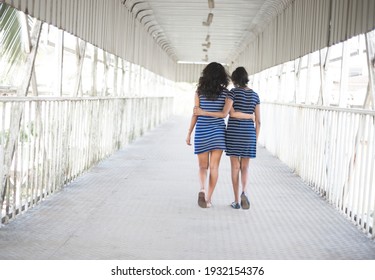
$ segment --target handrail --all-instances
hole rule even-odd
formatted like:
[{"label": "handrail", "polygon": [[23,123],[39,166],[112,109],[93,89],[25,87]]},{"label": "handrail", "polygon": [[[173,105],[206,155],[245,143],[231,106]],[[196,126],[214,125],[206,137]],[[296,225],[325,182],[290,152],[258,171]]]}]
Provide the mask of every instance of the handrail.
[{"label": "handrail", "polygon": [[0,186],[0,223],[4,223],[41,202],[47,197],[60,189],[88,169],[165,120],[172,114],[174,98],[170,96],[150,97],[139,96],[126,97],[6,97],[2,96],[0,100],[0,177],[2,182]]},{"label": "handrail", "polygon": [[366,233],[375,239],[375,119],[375,111],[366,110],[315,106],[316,105],[287,104],[272,102],[262,102],[261,107],[261,132],[258,142],[283,161],[309,185],[318,193]]},{"label": "handrail", "polygon": [[375,111],[373,110],[362,109],[350,108],[346,108],[330,106],[323,106],[313,105],[301,104],[291,103],[271,102],[262,102],[262,104],[266,104],[277,105],[294,107],[303,108],[308,108],[320,110],[324,110],[341,112],[354,113],[364,114],[373,115],[375,116]]},{"label": "handrail", "polygon": [[86,101],[107,100],[114,100],[119,99],[117,100],[138,99],[149,99],[170,98],[174,98],[171,96],[139,96],[119,97],[112,97],[114,96],[102,97],[98,96],[92,97],[64,97],[44,96],[46,97],[40,96],[25,96],[27,97],[22,96],[18,97],[19,96],[1,96],[0,98],[0,102],[15,102],[36,101]]}]

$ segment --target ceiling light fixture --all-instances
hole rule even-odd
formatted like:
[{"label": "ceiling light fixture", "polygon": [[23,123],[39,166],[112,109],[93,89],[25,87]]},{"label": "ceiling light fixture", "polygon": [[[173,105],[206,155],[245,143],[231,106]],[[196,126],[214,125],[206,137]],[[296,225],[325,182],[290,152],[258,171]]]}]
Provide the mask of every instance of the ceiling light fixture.
[{"label": "ceiling light fixture", "polygon": [[204,26],[208,26],[212,23],[213,17],[213,13],[209,13],[207,18],[206,22],[202,22],[202,23]]},{"label": "ceiling light fixture", "polygon": [[213,9],[215,6],[214,0],[208,0],[208,5],[209,9]]},{"label": "ceiling light fixture", "polygon": [[207,44],[202,44],[203,47],[210,48],[211,43],[209,42],[205,43]]}]

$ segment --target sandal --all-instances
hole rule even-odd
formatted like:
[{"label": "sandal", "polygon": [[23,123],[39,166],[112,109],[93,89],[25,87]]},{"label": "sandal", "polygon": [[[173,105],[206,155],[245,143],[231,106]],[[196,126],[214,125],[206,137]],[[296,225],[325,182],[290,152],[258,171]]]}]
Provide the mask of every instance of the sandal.
[{"label": "sandal", "polygon": [[205,199],[205,193],[204,191],[200,191],[198,197],[198,205],[202,208],[207,208],[207,203]]},{"label": "sandal", "polygon": [[250,207],[250,202],[248,198],[245,194],[246,193],[242,192],[241,197],[241,207],[246,210],[248,210]]},{"label": "sandal", "polygon": [[232,208],[235,209],[240,209],[241,208],[240,204],[236,202],[232,202],[231,205]]}]

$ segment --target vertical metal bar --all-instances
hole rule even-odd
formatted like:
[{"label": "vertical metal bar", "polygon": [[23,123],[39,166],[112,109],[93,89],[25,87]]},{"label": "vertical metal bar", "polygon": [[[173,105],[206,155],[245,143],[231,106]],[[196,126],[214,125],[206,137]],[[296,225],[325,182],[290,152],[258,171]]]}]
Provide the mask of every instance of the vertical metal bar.
[{"label": "vertical metal bar", "polygon": [[25,192],[25,198],[22,204],[24,207],[25,212],[28,208],[28,202],[30,186],[30,173],[32,172],[32,168],[30,162],[30,153],[33,140],[32,129],[32,102],[30,101],[31,102],[27,102],[27,115],[28,121],[25,130],[28,136],[26,147],[26,152],[25,158],[24,160],[26,164],[25,181],[25,188],[24,186]]},{"label": "vertical metal bar", "polygon": [[333,191],[332,201],[337,208],[338,208],[339,203],[340,193],[342,189],[342,185],[340,179],[339,181],[340,177],[342,177],[337,175],[341,173],[340,170],[339,165],[340,165],[342,161],[341,157],[342,151],[341,152],[342,144],[342,138],[343,140],[342,131],[342,122],[344,121],[340,112],[334,112],[337,117],[337,122],[335,127],[336,133],[335,146],[334,144],[335,150],[335,155],[334,160],[333,158],[335,164],[332,171],[333,175],[332,177],[333,181],[332,183]]},{"label": "vertical metal bar", "polygon": [[375,31],[372,31],[365,34],[366,50],[367,61],[368,71],[368,75],[369,79],[368,84],[368,89],[367,93],[363,107],[366,108],[374,109],[375,107]]},{"label": "vertical metal bar", "polygon": [[55,95],[58,96],[62,96],[62,87],[63,81],[62,83],[63,73],[63,60],[64,54],[63,56],[64,50],[64,31],[59,29],[57,29],[57,36],[55,48],[56,63],[55,67],[56,67],[55,88]]},{"label": "vertical metal bar", "polygon": [[92,83],[91,96],[97,96],[97,69],[98,51],[97,49],[94,45],[93,47],[92,66],[91,70],[92,70],[91,76],[92,74]]},{"label": "vertical metal bar", "polygon": [[[13,178],[13,186],[10,184],[9,192],[11,204],[8,205],[12,208],[11,209],[10,217],[13,218],[16,216],[17,206],[17,199],[18,195],[17,193],[19,192],[17,184],[18,184],[18,180],[17,176],[18,170],[18,165],[19,149],[20,135],[17,140],[16,139],[13,161],[14,162],[13,169],[13,171],[11,167],[10,172],[11,175],[10,178],[14,177]],[[20,128],[21,130],[22,126],[20,123]]]},{"label": "vertical metal bar", "polygon": [[339,99],[339,106],[343,108],[347,107],[348,101],[348,88],[349,68],[349,49],[348,42],[346,41],[342,43],[342,49],[341,70],[340,78]]},{"label": "vertical metal bar", "polygon": [[342,153],[341,165],[342,169],[340,174],[342,174],[342,188],[340,193],[339,194],[338,207],[340,211],[344,211],[344,203],[346,190],[347,186],[348,170],[348,164],[350,161],[350,157],[347,155],[349,154],[348,143],[350,143],[350,138],[349,129],[351,122],[351,114],[349,113],[343,113],[343,133],[341,145],[342,145],[342,149],[341,153]]},{"label": "vertical metal bar", "polygon": [[31,185],[30,196],[31,197],[30,202],[30,207],[34,207],[35,201],[36,187],[38,183],[39,173],[39,146],[41,134],[40,127],[40,109],[41,103],[42,102],[39,101],[35,102],[35,123],[34,127],[35,131],[35,138],[33,148],[33,176]]},{"label": "vertical metal bar", "polygon": [[[26,128],[26,125],[28,121],[27,116],[28,118],[28,110],[27,106],[29,102],[23,102],[23,105],[25,113],[23,116],[22,124],[22,131],[20,139],[20,146],[21,144],[20,151],[20,170],[19,175],[20,173],[19,184],[19,189],[17,202],[18,202],[16,207],[19,209],[19,213],[23,212],[22,211],[23,202],[23,198],[22,192],[23,194],[23,189],[26,189],[26,180],[25,182],[24,183],[25,174],[24,166],[25,167],[27,168],[27,165],[25,165],[25,160],[27,164],[27,162],[25,159],[25,146],[26,146],[25,142],[28,142],[30,137]],[[25,183],[25,187],[22,186]]]},{"label": "vertical metal bar", "polygon": [[76,149],[74,141],[76,139],[75,122],[77,119],[76,110],[78,101],[72,101],[70,104],[70,116],[72,116],[69,120],[69,132],[70,130],[69,145],[70,147],[68,160],[69,166],[69,180],[71,180],[76,177],[74,176],[75,166],[76,161],[73,160],[76,152]]},{"label": "vertical metal bar", "polygon": [[39,201],[43,200],[43,196],[46,191],[48,184],[47,178],[48,178],[49,165],[48,156],[47,158],[50,143],[49,138],[49,102],[44,100],[43,105],[42,117],[43,131],[42,148],[42,183],[39,190],[39,197],[40,197]]},{"label": "vertical metal bar", "polygon": [[311,91],[310,93],[311,85],[311,80],[312,64],[312,56],[310,52],[307,56],[307,75],[306,84],[304,88],[305,90],[305,104],[310,105],[311,103]]},{"label": "vertical metal bar", "polygon": [[76,167],[78,167],[76,171],[76,178],[81,172],[81,171],[84,167],[84,141],[84,131],[83,122],[77,120],[82,120],[83,118],[83,102],[84,101],[80,100],[76,103],[78,103],[78,108],[77,112],[78,114],[78,118],[76,119],[77,129],[77,135],[79,140],[79,146],[78,144],[77,149],[79,156],[79,165]]},{"label": "vertical metal bar", "polygon": [[343,205],[343,210],[349,218],[352,210],[353,181],[353,174],[354,170],[353,168],[355,157],[355,147],[354,149],[356,137],[356,132],[358,129],[357,115],[353,113],[350,113],[349,122],[348,126],[349,134],[348,140],[346,143],[346,152],[348,155],[348,164],[347,175],[344,194]]},{"label": "vertical metal bar", "polygon": [[[1,102],[0,105],[0,111],[1,115],[0,124],[0,176],[2,184],[3,184],[3,179],[1,178],[4,178],[6,174],[5,173],[4,167],[5,159],[5,153],[4,155],[5,145],[6,140],[5,137],[6,132],[5,125],[5,118],[7,106],[7,102]],[[3,207],[4,199],[3,194],[4,196],[5,192],[0,192],[0,224],[2,223],[3,213]]]},{"label": "vertical metal bar", "polygon": [[334,194],[333,190],[335,186],[335,176],[334,171],[335,173],[334,165],[331,163],[335,161],[334,160],[337,152],[336,141],[337,143],[337,120],[338,122],[337,112],[331,111],[332,117],[331,129],[330,149],[331,153],[330,155],[329,176],[329,199],[332,200],[333,198],[333,194]]},{"label": "vertical metal bar", "polygon": [[62,187],[62,185],[60,182],[61,164],[60,166],[61,160],[61,156],[60,151],[62,150],[61,143],[62,120],[61,105],[62,105],[61,101],[56,101],[55,104],[55,143],[54,147],[55,151],[54,164],[54,184],[52,192],[53,191],[54,192]]},{"label": "vertical metal bar", "polygon": [[354,176],[353,197],[352,217],[351,215],[352,220],[357,222],[358,205],[359,201],[359,167],[361,160],[361,154],[360,152],[362,132],[363,130],[362,117],[360,114],[358,117],[359,126],[356,139],[355,146],[355,162],[353,166]]},{"label": "vertical metal bar", "polygon": [[45,150],[48,144],[48,140],[47,129],[48,131],[47,123],[48,125],[47,115],[46,110],[47,112],[47,105],[45,101],[42,101],[41,114],[41,135],[39,151],[40,155],[40,178],[39,183],[37,186],[37,199],[36,203],[39,203],[42,198],[45,186],[46,186],[45,177],[47,165],[46,160],[46,154]]},{"label": "vertical metal bar", "polygon": [[124,96],[125,96],[124,90],[125,84],[124,85],[125,81],[125,63],[124,59],[120,58],[121,66],[121,77],[120,88],[118,94],[118,95],[123,97]]},{"label": "vertical metal bar", "polygon": [[371,200],[373,196],[373,189],[375,188],[372,183],[374,163],[374,116],[368,116],[368,123],[366,124],[367,132],[367,141],[366,146],[367,144],[366,160],[365,167],[363,167],[364,171],[364,182],[365,190],[363,208],[362,207],[363,226],[366,232],[369,233],[370,226],[370,220],[371,214],[374,209],[372,209]]},{"label": "vertical metal bar", "polygon": [[70,162],[72,150],[72,144],[71,139],[73,138],[72,135],[72,123],[74,115],[72,110],[74,102],[72,101],[68,101],[67,104],[67,110],[66,108],[67,113],[65,114],[66,122],[66,136],[65,140],[66,144],[66,152],[64,156],[65,161],[64,166],[65,164],[65,183],[69,183],[67,182],[70,181],[71,175],[71,164]]},{"label": "vertical metal bar", "polygon": [[119,65],[118,60],[118,56],[114,55],[114,71],[113,88],[113,96],[117,96],[119,95],[118,92],[118,71]]},{"label": "vertical metal bar", "polygon": [[360,153],[361,155],[359,175],[359,182],[358,189],[359,187],[358,208],[358,215],[357,213],[358,219],[357,224],[359,224],[363,230],[364,228],[364,217],[366,202],[365,198],[368,193],[366,189],[367,189],[365,184],[366,178],[367,165],[368,160],[367,159],[369,155],[368,150],[368,140],[369,120],[368,115],[362,115],[362,124],[363,128],[361,138],[361,148]]},{"label": "vertical metal bar", "polygon": [[59,153],[60,165],[59,169],[60,171],[60,186],[61,186],[67,183],[66,181],[67,173],[67,166],[66,162],[68,150],[69,149],[68,142],[69,137],[68,122],[68,118],[69,114],[68,110],[70,101],[62,101],[60,107],[61,125],[61,129],[59,129],[60,133],[60,145],[61,149],[59,149]]},{"label": "vertical metal bar", "polygon": [[59,147],[58,142],[58,136],[59,128],[58,123],[59,117],[57,114],[59,111],[59,101],[52,101],[51,103],[53,109],[51,115],[52,113],[53,118],[52,125],[52,147],[51,152],[52,156],[51,173],[51,194],[54,193],[57,188],[57,166],[58,158],[57,156]]},{"label": "vertical metal bar", "polygon": [[324,175],[324,158],[325,160],[324,153],[324,142],[325,144],[324,138],[325,134],[324,133],[324,120],[327,112],[326,110],[317,111],[319,112],[319,119],[320,119],[318,124],[319,130],[318,137],[319,155],[320,155],[318,172],[317,175],[319,180],[318,182],[320,193],[321,194],[323,194],[324,186],[325,185],[324,178],[323,173]]},{"label": "vertical metal bar", "polygon": [[[372,116],[372,129],[370,145],[372,152],[370,153],[371,157],[371,164],[369,170],[370,177],[369,179],[370,193],[368,197],[368,206],[367,225],[369,225],[365,231],[370,232],[370,226],[372,231],[371,235],[373,239],[375,236],[375,175],[374,177],[375,169],[375,147],[374,149],[375,143],[375,126],[374,128],[375,120],[375,116]],[[372,218],[372,223],[370,223],[370,218]]]},{"label": "vertical metal bar", "polygon": [[85,41],[81,41],[79,45],[79,41],[80,41],[77,37],[76,42],[76,72],[77,72],[76,76],[76,80],[74,89],[73,96],[79,96],[79,90],[81,85],[82,77],[82,73],[84,62],[85,55],[86,49],[86,43]]}]

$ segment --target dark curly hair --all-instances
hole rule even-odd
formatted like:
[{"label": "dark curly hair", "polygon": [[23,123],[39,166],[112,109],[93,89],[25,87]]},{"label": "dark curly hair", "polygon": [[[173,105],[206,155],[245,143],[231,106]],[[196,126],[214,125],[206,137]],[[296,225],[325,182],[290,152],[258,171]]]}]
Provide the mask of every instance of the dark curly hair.
[{"label": "dark curly hair", "polygon": [[231,76],[232,81],[235,86],[246,87],[248,82],[249,82],[248,75],[248,74],[244,67],[237,67],[233,72]]},{"label": "dark curly hair", "polygon": [[229,77],[224,67],[219,63],[215,62],[211,62],[203,69],[202,74],[199,80],[197,87],[197,91],[200,96],[202,95],[206,97],[207,99],[212,100],[216,100],[220,94],[220,92],[228,86],[229,82]]}]

